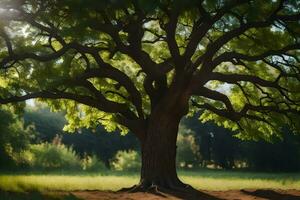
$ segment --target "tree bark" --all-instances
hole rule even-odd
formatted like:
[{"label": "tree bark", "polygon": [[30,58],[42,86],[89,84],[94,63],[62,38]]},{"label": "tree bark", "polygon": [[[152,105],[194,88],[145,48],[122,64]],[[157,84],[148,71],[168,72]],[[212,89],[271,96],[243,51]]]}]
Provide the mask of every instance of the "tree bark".
[{"label": "tree bark", "polygon": [[144,143],[142,145],[142,158],[141,179],[140,184],[144,187],[150,187],[155,186],[160,187],[169,188],[174,186],[179,187],[181,184],[177,176],[176,169],[176,143],[178,128],[179,121],[172,119],[170,116],[162,114],[161,116],[157,116],[152,120],[150,119],[149,127],[147,131],[147,136]]},{"label": "tree bark", "polygon": [[176,168],[176,144],[180,120],[186,115],[188,111],[190,94],[189,87],[189,80],[182,76],[179,76],[172,84],[165,95],[160,98],[157,104],[153,105],[150,116],[146,120],[146,124],[144,129],[145,135],[140,139],[142,156],[141,178],[139,184],[130,189],[132,191],[151,191],[154,189],[155,192],[160,191],[166,192],[171,191],[186,191],[192,187],[183,183],[178,179]]},{"label": "tree bark", "polygon": [[172,92],[164,100],[160,102],[152,112],[150,117],[147,122],[146,135],[145,139],[141,142],[142,158],[141,179],[139,185],[140,188],[147,190],[148,188],[169,189],[173,190],[187,187],[187,185],[182,183],[177,176],[176,165],[176,142],[178,133],[178,129],[181,118],[188,112],[188,101],[187,94]]}]

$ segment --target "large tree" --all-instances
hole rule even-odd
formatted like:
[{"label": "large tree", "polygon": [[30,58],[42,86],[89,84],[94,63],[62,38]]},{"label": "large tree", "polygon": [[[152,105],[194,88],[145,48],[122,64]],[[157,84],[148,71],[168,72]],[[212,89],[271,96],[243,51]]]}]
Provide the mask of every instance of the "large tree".
[{"label": "large tree", "polygon": [[53,108],[66,110],[69,124],[66,128],[70,130],[82,126],[88,127],[96,126],[100,123],[110,130],[118,128],[125,132],[130,129],[140,141],[142,152],[142,165],[140,182],[135,189],[164,188],[181,190],[186,187],[177,177],[175,161],[178,125],[183,116],[202,110],[201,121],[212,120],[226,127],[238,131],[240,137],[256,139],[262,138],[267,139],[272,135],[279,134],[281,125],[288,125],[293,129],[299,129],[299,124],[296,120],[300,107],[300,79],[299,75],[300,45],[300,9],[299,1],[291,0],[197,0],[193,1],[183,0],[52,0],[1,0],[0,9],[1,36],[0,45],[1,91],[0,104],[12,103],[37,98],[47,101]]}]

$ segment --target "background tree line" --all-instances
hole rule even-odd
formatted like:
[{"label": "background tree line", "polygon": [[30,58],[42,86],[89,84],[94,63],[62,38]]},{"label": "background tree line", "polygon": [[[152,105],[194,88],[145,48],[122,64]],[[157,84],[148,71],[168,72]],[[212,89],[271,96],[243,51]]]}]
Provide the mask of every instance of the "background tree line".
[{"label": "background tree line", "polygon": [[[69,133],[63,130],[67,122],[64,117],[64,113],[56,113],[50,112],[49,108],[37,104],[36,107],[27,107],[21,118],[12,111],[6,108],[0,110],[0,166],[2,170],[17,169],[39,170],[43,169],[64,170],[87,170],[96,171],[109,169],[120,170],[139,170],[140,166],[140,151],[137,139],[130,133],[123,135],[118,132],[110,133],[102,127],[91,129],[84,128],[78,130],[74,133]],[[186,118],[182,121],[177,142],[177,162],[178,168],[187,169],[208,168],[231,169],[244,169],[260,171],[300,171],[300,136],[290,132],[288,128],[283,130],[282,138],[275,137],[270,141],[243,141],[233,136],[235,133],[209,122],[200,125],[198,121],[198,116],[190,118]]]}]

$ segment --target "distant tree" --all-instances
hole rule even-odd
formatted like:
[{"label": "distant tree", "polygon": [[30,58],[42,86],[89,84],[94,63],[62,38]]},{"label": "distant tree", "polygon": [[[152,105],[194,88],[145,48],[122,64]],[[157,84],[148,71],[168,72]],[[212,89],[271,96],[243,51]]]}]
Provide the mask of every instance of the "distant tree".
[{"label": "distant tree", "polygon": [[67,145],[73,146],[75,151],[79,153],[81,156],[85,153],[90,155],[95,154],[105,163],[106,167],[110,168],[110,161],[115,155],[119,151],[134,150],[139,151],[138,141],[131,132],[125,135],[121,135],[118,131],[112,133],[108,133],[101,127],[99,127],[93,131],[88,129],[81,130],[79,134],[68,134],[64,131],[62,142]]},{"label": "distant tree", "polygon": [[232,169],[234,166],[234,161],[238,159],[239,144],[240,142],[238,139],[233,137],[234,133],[220,127],[215,127],[215,129],[214,130],[210,132],[211,136],[211,159],[218,165],[224,169]]},{"label": "distant tree", "polygon": [[179,130],[179,134],[177,140],[177,155],[176,159],[178,167],[182,167],[186,168],[191,167],[198,167],[200,164],[201,157],[199,149],[199,144],[196,142],[195,133],[183,125],[181,125]]},{"label": "distant tree", "polygon": [[62,138],[62,143],[72,147],[82,157],[86,154],[92,155],[96,155],[105,163],[107,167],[111,167],[109,165],[110,161],[117,152],[121,150],[139,150],[138,142],[131,132],[130,134],[122,135],[117,130],[113,133],[109,133],[100,126],[95,128],[89,128],[91,129],[84,128],[75,131],[76,134],[70,134],[62,129],[67,123],[63,116],[63,113],[56,113],[50,112],[49,108],[42,106],[37,107],[33,108],[30,107],[25,110],[24,117],[25,125],[34,125],[35,129],[37,133],[35,139],[35,143],[46,142],[51,142],[59,134]]},{"label": "distant tree", "polygon": [[299,113],[300,92],[299,69],[300,32],[299,28],[300,10],[300,2],[291,0],[231,0],[173,0],[169,1],[143,0],[114,1],[84,0],[2,0],[0,6],[1,32],[0,64],[1,72],[1,92],[0,103],[4,104],[22,101],[33,98],[42,98],[58,110],[65,109],[69,124],[68,129],[73,132],[76,127],[91,127],[101,123],[110,131],[118,128],[125,132],[130,129],[140,141],[142,152],[142,164],[140,184],[135,187],[136,190],[147,190],[155,186],[158,189],[185,190],[189,188],[178,179],[176,169],[176,141],[179,122],[188,112],[192,113],[199,109],[205,110],[200,118],[204,121],[212,120],[226,127],[240,132],[239,136],[248,139],[270,139],[272,135],[279,134],[281,125],[288,125],[294,130],[300,127],[295,118]]},{"label": "distant tree", "polygon": [[49,108],[45,107],[38,107],[32,108],[34,107],[27,106],[27,107],[24,113],[24,119],[25,125],[34,125],[35,129],[37,133],[37,138],[36,136],[35,141],[36,143],[43,142],[50,142],[54,139],[57,134],[60,135],[64,134],[63,129],[64,125],[67,123],[64,117],[63,113],[56,113],[50,112]]},{"label": "distant tree", "polygon": [[220,127],[213,123],[209,122],[204,123],[199,125],[199,118],[198,120],[199,115],[195,115],[195,116],[191,118],[187,118],[183,120],[183,124],[191,129],[194,134],[195,139],[196,143],[199,147],[199,153],[201,157],[202,166],[205,167],[209,163],[213,163],[225,169],[230,169],[234,167],[234,160],[240,159],[240,143],[242,143],[238,138],[234,137],[236,133],[227,129]]},{"label": "distant tree", "polygon": [[247,141],[241,140],[235,137],[235,132],[226,129],[209,122],[200,125],[197,115],[191,118],[185,118],[182,123],[185,126],[190,128],[195,136],[196,144],[199,145],[199,153],[201,157],[200,161],[203,162],[203,167],[206,167],[206,163],[216,164],[221,167],[226,169],[235,167],[235,161],[242,163],[249,169],[259,171],[279,171],[283,172],[288,171],[300,171],[300,138],[299,133],[292,133],[286,126],[281,130],[282,134],[281,139],[276,136],[269,141]]},{"label": "distant tree", "polygon": [[18,116],[14,115],[12,110],[2,108],[0,111],[0,169],[4,169],[8,170],[15,166],[15,163],[13,159],[13,154],[21,151],[27,148],[30,143],[30,140],[34,137],[34,133],[30,127],[25,127],[23,122]]},{"label": "distant tree", "polygon": [[251,169],[259,171],[287,172],[300,171],[300,136],[292,134],[285,128],[282,140],[277,138],[272,141],[272,143],[267,142],[263,141],[251,142],[243,142],[240,149],[242,157],[247,163]]}]

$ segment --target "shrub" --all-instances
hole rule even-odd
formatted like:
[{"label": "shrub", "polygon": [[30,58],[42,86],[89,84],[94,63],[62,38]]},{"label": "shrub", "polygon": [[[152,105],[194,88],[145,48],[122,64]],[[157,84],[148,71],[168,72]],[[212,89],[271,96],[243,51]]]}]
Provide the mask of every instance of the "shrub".
[{"label": "shrub", "polygon": [[31,145],[30,151],[34,154],[34,159],[33,159],[35,167],[45,169],[62,169],[71,170],[80,169],[80,159],[76,154],[72,147],[66,147],[66,146],[62,144],[54,145],[56,144],[47,143],[43,143],[41,144]]},{"label": "shrub", "polygon": [[136,171],[140,170],[141,166],[141,161],[140,156],[138,152],[133,150],[130,150],[126,151],[118,151],[114,157],[110,164],[111,164],[112,169],[119,171]]},{"label": "shrub", "polygon": [[58,169],[73,170],[80,169],[80,159],[76,154],[72,147],[66,147],[65,145],[61,144],[55,145],[57,144],[47,143],[44,143],[40,144],[31,145],[30,150],[34,156],[32,162],[34,162],[30,165],[32,166],[39,169],[53,169],[51,170]]},{"label": "shrub", "polygon": [[102,161],[98,159],[96,155],[88,156],[90,155],[85,155],[83,159],[82,160],[82,169],[84,170],[93,172],[98,171],[105,170],[107,169],[105,165]]},{"label": "shrub", "polygon": [[66,170],[64,171],[74,170],[97,171],[106,169],[105,165],[102,161],[98,159],[96,155],[88,156],[90,155],[85,154],[83,160],[77,155],[72,146],[68,147],[60,142],[62,137],[56,136],[51,143],[45,143],[29,145],[28,150],[23,151],[19,153],[15,153],[13,156],[19,167],[28,167],[32,169],[41,170]]},{"label": "shrub", "polygon": [[28,149],[23,151],[20,153],[16,153],[14,156],[15,161],[17,162],[19,166],[28,166],[35,169],[40,170],[77,170],[81,168],[81,161],[72,147],[68,147],[61,143],[61,138],[58,136],[56,136],[52,143],[31,144]]}]

